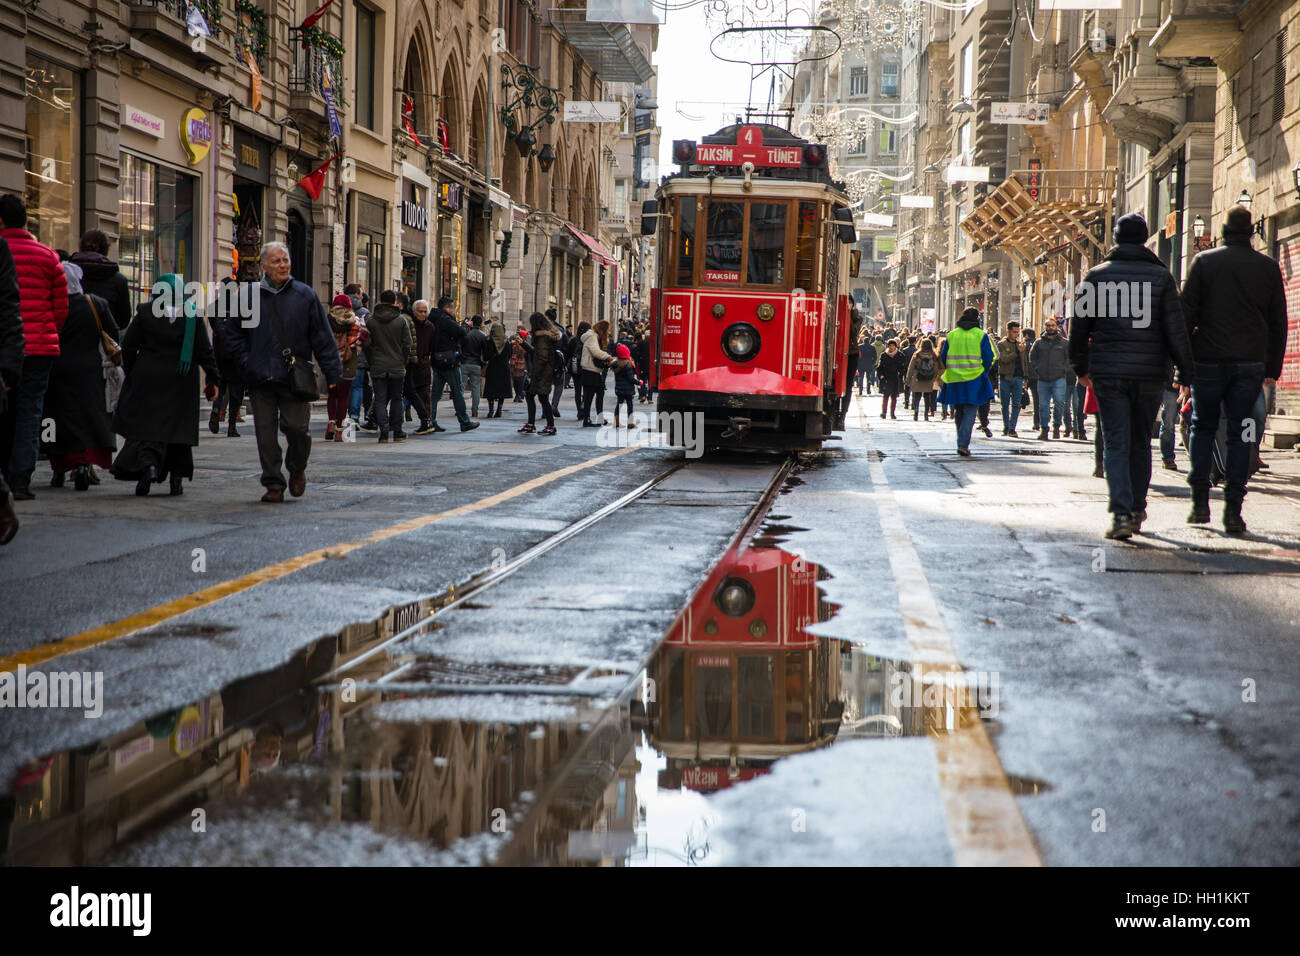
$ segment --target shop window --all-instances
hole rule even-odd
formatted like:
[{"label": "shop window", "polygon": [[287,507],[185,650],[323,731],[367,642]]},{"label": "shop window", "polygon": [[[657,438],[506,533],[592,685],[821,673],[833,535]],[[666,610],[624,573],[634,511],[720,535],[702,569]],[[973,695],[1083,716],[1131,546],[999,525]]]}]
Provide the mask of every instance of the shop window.
[{"label": "shop window", "polygon": [[137,298],[144,299],[160,275],[176,272],[187,281],[198,281],[200,268],[197,226],[198,178],[166,166],[153,163],[134,154],[125,152],[121,156],[121,189],[119,201],[119,267]]},{"label": "shop window", "polygon": [[28,210],[28,230],[44,244],[76,252],[78,200],[76,185],[79,181],[80,78],[73,71],[37,57],[28,55],[25,93],[27,146],[25,202]]}]

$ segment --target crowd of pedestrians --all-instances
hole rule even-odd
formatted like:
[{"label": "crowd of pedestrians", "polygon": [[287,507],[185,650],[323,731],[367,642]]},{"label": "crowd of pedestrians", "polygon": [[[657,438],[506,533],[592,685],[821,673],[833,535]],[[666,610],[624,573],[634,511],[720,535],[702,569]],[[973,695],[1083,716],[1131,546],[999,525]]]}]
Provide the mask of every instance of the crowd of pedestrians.
[{"label": "crowd of pedestrians", "polygon": [[1242,508],[1250,475],[1267,466],[1258,455],[1273,390],[1282,370],[1287,328],[1285,292],[1278,262],[1251,247],[1252,224],[1249,209],[1237,205],[1226,213],[1220,245],[1193,258],[1182,291],[1169,270],[1147,246],[1150,231],[1142,215],[1124,215],[1114,224],[1114,245],[1075,289],[1067,337],[1060,316],[1045,317],[1041,336],[1012,320],[996,343],[983,329],[979,310],[967,308],[935,352],[936,338],[914,330],[863,329],[856,339],[856,386],[860,395],[879,389],[882,419],[895,419],[899,393],[917,421],[923,402],[927,422],[934,411],[935,389],[944,419],[954,417],[958,456],[968,456],[976,421],[989,438],[988,412],[995,395],[1001,401],[1002,435],[1016,439],[1022,410],[1030,408],[1038,440],[1088,439],[1087,416],[1094,416],[1094,476],[1107,480],[1111,523],[1104,536],[1122,540],[1140,532],[1146,519],[1152,469],[1152,439],[1157,437],[1163,469],[1177,472],[1176,443],[1182,429],[1190,452],[1191,524],[1209,523],[1211,484],[1223,481],[1223,528],[1234,535],[1247,531]]}]

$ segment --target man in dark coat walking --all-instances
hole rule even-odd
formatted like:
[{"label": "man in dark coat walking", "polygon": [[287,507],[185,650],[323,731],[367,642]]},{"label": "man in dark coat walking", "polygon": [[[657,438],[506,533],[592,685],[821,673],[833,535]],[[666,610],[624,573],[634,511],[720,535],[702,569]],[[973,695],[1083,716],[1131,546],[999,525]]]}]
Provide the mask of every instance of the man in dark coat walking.
[{"label": "man in dark coat walking", "polygon": [[1118,219],[1113,230],[1116,243],[1104,260],[1088,273],[1075,291],[1069,341],[1069,359],[1081,383],[1092,386],[1099,405],[1112,524],[1105,537],[1123,540],[1142,530],[1151,475],[1151,432],[1164,387],[1172,379],[1171,356],[1183,385],[1191,383],[1193,359],[1176,282],[1161,260],[1144,245],[1149,234],[1144,218],[1130,213]]},{"label": "man in dark coat walking", "polygon": [[432,351],[433,375],[432,400],[430,414],[434,431],[445,431],[436,422],[437,406],[444,387],[450,384],[452,401],[462,432],[478,428],[479,422],[471,420],[465,405],[463,382],[460,365],[460,350],[467,336],[465,329],[459,324],[448,309],[454,303],[451,297],[445,295],[439,298],[436,309],[429,315],[434,331]]},{"label": "man in dark coat walking", "polygon": [[310,426],[311,402],[292,394],[290,366],[285,350],[298,362],[309,362],[314,355],[329,386],[342,381],[342,363],[320,299],[309,286],[292,278],[289,249],[282,242],[265,243],[260,256],[263,273],[260,286],[259,311],[255,321],[241,321],[232,331],[229,345],[248,387],[262,472],[261,483],[267,490],[261,500],[272,503],[283,502],[286,483],[281,469],[282,455],[277,432],[284,432],[288,448],[282,459],[289,471],[288,490],[295,498],[303,495],[306,485],[306,469],[311,447]]},{"label": "man in dark coat walking", "polygon": [[1227,415],[1226,473],[1223,522],[1226,532],[1240,534],[1247,530],[1241,512],[1254,444],[1261,437],[1245,431],[1256,427],[1251,413],[1265,383],[1272,384],[1281,375],[1287,331],[1286,300],[1280,268],[1275,260],[1251,248],[1252,223],[1250,211],[1240,204],[1228,210],[1222,232],[1224,245],[1196,255],[1189,270],[1183,294],[1183,307],[1195,361],[1195,383],[1190,390],[1192,405],[1191,468],[1188,479],[1194,499],[1188,523],[1208,523],[1211,454],[1222,411]]}]

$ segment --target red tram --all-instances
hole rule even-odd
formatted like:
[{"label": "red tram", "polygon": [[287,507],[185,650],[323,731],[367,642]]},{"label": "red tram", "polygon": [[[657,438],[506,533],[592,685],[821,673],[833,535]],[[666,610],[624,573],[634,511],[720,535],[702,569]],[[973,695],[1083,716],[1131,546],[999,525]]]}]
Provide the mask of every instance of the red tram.
[{"label": "red tram", "polygon": [[839,396],[844,393],[849,329],[848,256],[841,247],[856,240],[849,197],[829,176],[826,147],[802,139],[773,124],[735,124],[700,141],[676,140],[672,153],[681,170],[666,179],[643,211],[642,233],[658,235],[658,273],[651,299],[653,344],[650,382],[658,391],[659,422],[672,424],[680,416],[703,414],[704,447],[815,450],[832,434]]}]

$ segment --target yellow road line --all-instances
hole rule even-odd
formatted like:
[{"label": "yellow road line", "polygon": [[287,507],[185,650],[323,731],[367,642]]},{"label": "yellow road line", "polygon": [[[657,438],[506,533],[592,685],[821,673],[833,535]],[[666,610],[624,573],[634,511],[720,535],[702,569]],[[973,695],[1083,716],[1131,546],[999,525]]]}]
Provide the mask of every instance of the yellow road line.
[{"label": "yellow road line", "polygon": [[325,560],[340,557],[360,548],[446,520],[480,511],[520,496],[547,484],[611,460],[635,450],[638,446],[630,446],[578,464],[556,470],[468,504],[437,513],[415,517],[377,530],[360,540],[332,545],[281,561],[234,579],[220,583],[127,617],[70,636],[63,639],[0,658],[0,673],[15,671],[19,665],[35,666],[64,655],[113,641],[262,584],[285,576]]},{"label": "yellow road line", "polygon": [[[941,728],[932,731],[938,767],[938,779],[951,846],[958,866],[1042,866],[1041,859],[1013,796],[1008,779],[980,719],[951,733]],[[912,539],[874,447],[860,399],[857,404],[872,484],[877,491],[877,512],[899,598],[900,609],[910,647],[931,669],[958,672],[961,668]]]}]

